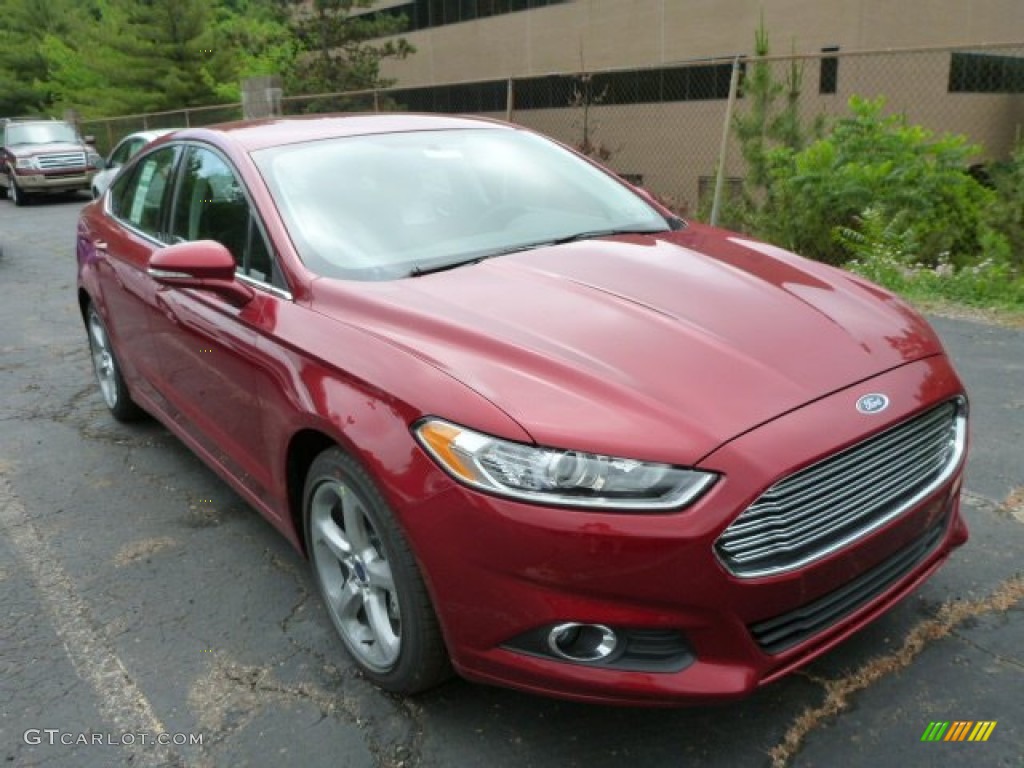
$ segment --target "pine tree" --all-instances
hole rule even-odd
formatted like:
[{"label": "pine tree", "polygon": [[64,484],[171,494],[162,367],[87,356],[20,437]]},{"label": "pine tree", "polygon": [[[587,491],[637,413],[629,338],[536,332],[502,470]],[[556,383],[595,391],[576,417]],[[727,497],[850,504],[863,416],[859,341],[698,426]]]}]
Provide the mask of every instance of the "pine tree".
[{"label": "pine tree", "polygon": [[384,87],[393,83],[380,77],[380,61],[386,58],[403,58],[415,51],[409,43],[401,38],[374,43],[370,41],[400,33],[406,26],[405,18],[384,14],[353,14],[354,10],[369,8],[373,0],[313,0],[310,9],[294,9],[292,28],[305,55],[301,57],[289,79],[289,91],[296,94],[350,91]]},{"label": "pine tree", "polygon": [[47,87],[54,106],[76,108],[85,117],[113,116],[238,101],[240,79],[255,74],[271,74],[294,61],[296,46],[286,25],[278,18],[271,0],[222,0],[213,3],[200,0],[94,0],[88,4],[77,4],[70,12],[69,34],[46,34],[39,47],[48,73]]},{"label": "pine tree", "polygon": [[48,35],[63,35],[68,33],[69,14],[74,5],[70,0],[0,0],[0,110],[1,116],[16,116],[37,114],[48,110],[52,97],[49,86],[49,63],[40,50],[41,43]]}]

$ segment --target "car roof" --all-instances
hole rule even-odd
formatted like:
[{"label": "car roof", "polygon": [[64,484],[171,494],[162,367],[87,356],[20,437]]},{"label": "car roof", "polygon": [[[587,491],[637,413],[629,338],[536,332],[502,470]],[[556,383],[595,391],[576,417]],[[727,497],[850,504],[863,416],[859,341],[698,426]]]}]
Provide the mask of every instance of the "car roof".
[{"label": "car roof", "polygon": [[55,118],[42,118],[20,117],[15,117],[11,118],[3,118],[3,123],[20,125],[29,124],[36,124],[40,123],[45,124],[62,124],[71,125],[68,121]]},{"label": "car roof", "polygon": [[150,129],[138,131],[125,135],[118,143],[122,142],[128,139],[135,138],[142,138],[150,140],[164,136],[168,134],[183,129],[181,128],[166,128],[162,129]]},{"label": "car roof", "polygon": [[509,129],[513,127],[484,118],[412,113],[376,113],[372,114],[344,114],[312,115],[231,122],[203,128],[186,129],[177,133],[176,138],[203,138],[212,133],[219,134],[248,152],[270,147],[331,138],[388,133],[476,128]]}]

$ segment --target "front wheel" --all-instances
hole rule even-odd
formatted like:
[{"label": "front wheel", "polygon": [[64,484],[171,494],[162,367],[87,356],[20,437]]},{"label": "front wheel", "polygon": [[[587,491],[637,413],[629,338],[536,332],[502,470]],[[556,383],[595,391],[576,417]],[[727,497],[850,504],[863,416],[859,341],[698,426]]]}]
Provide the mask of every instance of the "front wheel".
[{"label": "front wheel", "polygon": [[21,189],[12,176],[10,183],[10,196],[15,206],[21,207],[27,204],[28,200],[27,195]]},{"label": "front wheel", "polygon": [[314,576],[334,627],[361,671],[379,686],[394,693],[412,694],[434,687],[452,674],[438,624],[417,563],[389,507],[363,467],[336,447],[320,453],[309,470],[304,491],[305,538]]},{"label": "front wheel", "polygon": [[103,322],[94,306],[90,305],[87,314],[87,329],[92,360],[95,374],[104,400],[115,419],[125,422],[137,420],[144,413],[132,399],[125,383],[107,331]]}]

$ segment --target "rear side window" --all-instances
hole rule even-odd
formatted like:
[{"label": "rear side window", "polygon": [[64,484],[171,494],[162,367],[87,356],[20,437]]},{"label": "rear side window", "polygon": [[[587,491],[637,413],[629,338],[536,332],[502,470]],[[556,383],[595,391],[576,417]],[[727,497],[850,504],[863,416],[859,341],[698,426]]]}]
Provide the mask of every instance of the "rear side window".
[{"label": "rear side window", "polygon": [[171,177],[178,152],[178,147],[168,147],[152,153],[135,166],[130,173],[117,179],[111,193],[110,204],[112,214],[136,229],[158,240],[166,241],[163,224],[164,212],[170,200]]}]

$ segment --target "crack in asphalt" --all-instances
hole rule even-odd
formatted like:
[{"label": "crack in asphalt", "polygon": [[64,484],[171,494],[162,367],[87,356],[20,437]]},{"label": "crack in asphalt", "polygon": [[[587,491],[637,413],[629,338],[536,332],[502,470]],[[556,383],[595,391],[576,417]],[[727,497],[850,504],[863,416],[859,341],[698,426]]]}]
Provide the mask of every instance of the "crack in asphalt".
[{"label": "crack in asphalt", "polygon": [[[198,714],[201,731],[211,735],[211,744],[220,744],[249,725],[267,707],[275,703],[292,702],[310,704],[319,710],[321,720],[331,718],[354,725],[361,734],[377,768],[412,768],[419,763],[415,760],[420,728],[415,728],[412,737],[389,739],[380,732],[376,716],[364,714],[356,699],[342,690],[331,691],[311,682],[286,683],[275,678],[270,669],[271,664],[283,662],[278,660],[264,666],[245,665],[220,652],[215,658],[208,674],[195,681],[188,694],[189,707]],[[402,709],[392,703],[393,708],[400,713]]]},{"label": "crack in asphalt", "polygon": [[970,600],[950,600],[943,603],[935,617],[921,621],[908,632],[901,647],[891,653],[873,658],[851,673],[840,678],[825,681],[825,699],[820,705],[807,708],[797,716],[778,744],[769,751],[772,768],[785,768],[800,751],[808,735],[850,707],[850,697],[882,679],[907,667],[930,644],[951,635],[956,628],[967,621],[989,613],[1003,613],[1024,600],[1024,575],[1018,574],[1002,582],[986,597]]},{"label": "crack in asphalt", "polygon": [[[421,763],[421,750],[424,737],[423,717],[422,710],[416,703],[404,697],[393,696],[375,688],[372,695],[383,696],[410,727],[411,735],[403,742],[394,743],[389,748],[384,748],[379,739],[367,738],[367,745],[379,768],[414,768]],[[320,664],[322,674],[340,684],[345,680],[364,682],[364,678],[351,667],[346,676],[326,654],[292,636],[291,625],[305,608],[313,594],[307,585],[306,576],[295,565],[266,549],[269,564],[292,578],[298,592],[298,597],[287,614],[279,623],[282,633],[297,652],[315,658]],[[353,721],[363,731],[363,725],[357,718]]]},{"label": "crack in asphalt", "polygon": [[[14,414],[0,418],[0,422],[22,422],[45,421],[72,426],[84,439],[122,446],[140,446],[148,439],[125,432],[123,427],[113,423],[100,427],[94,423],[95,417],[106,412],[103,407],[94,403],[90,407],[86,406],[87,401],[94,397],[98,397],[95,384],[90,382],[67,396],[58,406],[52,403],[55,398],[52,393],[43,393],[41,402],[29,407],[20,407]],[[36,384],[32,391],[41,391]]]},{"label": "crack in asphalt", "polygon": [[951,635],[984,654],[999,662],[1019,669],[1024,671],[1024,661],[1019,659],[1001,654],[993,650],[960,632],[955,631],[951,631]]}]

